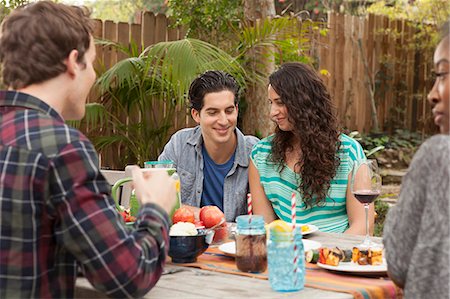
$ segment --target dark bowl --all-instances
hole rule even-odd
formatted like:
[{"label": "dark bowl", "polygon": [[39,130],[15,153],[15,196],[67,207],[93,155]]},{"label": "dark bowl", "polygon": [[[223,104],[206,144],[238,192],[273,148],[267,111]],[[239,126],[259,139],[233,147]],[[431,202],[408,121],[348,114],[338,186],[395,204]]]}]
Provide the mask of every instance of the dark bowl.
[{"label": "dark bowl", "polygon": [[169,255],[172,259],[172,263],[191,263],[196,261],[198,256],[202,254],[209,246],[212,240],[214,233],[213,231],[206,232],[202,230],[198,235],[194,236],[170,236],[170,240]]}]

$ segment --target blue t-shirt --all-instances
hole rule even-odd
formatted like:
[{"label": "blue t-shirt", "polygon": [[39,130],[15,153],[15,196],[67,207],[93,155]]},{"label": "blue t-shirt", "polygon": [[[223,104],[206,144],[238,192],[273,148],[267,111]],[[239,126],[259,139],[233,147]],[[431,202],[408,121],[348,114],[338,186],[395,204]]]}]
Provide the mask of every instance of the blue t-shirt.
[{"label": "blue t-shirt", "polygon": [[204,146],[202,146],[202,151],[204,163],[204,170],[203,168],[204,175],[203,190],[201,200],[201,206],[213,205],[219,207],[220,211],[224,211],[223,204],[223,191],[224,181],[226,176],[232,167],[235,159],[235,152],[232,156],[226,163],[222,164],[217,164],[211,159],[206,150]]}]

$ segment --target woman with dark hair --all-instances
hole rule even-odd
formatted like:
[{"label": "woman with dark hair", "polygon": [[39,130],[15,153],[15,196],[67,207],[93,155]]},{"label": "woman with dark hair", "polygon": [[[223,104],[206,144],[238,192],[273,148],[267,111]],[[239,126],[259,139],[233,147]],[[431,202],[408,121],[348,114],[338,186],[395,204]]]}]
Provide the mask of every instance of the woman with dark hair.
[{"label": "woman with dark hair", "polygon": [[[354,198],[350,191],[349,179],[353,161],[365,158],[362,148],[358,142],[346,135],[339,132],[336,117],[333,110],[333,105],[324,83],[311,67],[300,63],[285,63],[269,77],[268,96],[271,107],[270,117],[277,125],[274,134],[262,140],[253,148],[249,170],[249,180],[253,201],[253,213],[263,215],[267,223],[277,218],[291,222],[291,196],[294,191],[297,199],[296,210],[297,222],[314,224],[323,232],[343,232],[361,234],[365,234],[365,214],[363,205]],[[369,211],[370,226],[372,231],[374,216],[373,203]]]},{"label": "woman with dark hair", "polygon": [[448,21],[443,27],[440,41],[434,53],[434,64],[435,82],[428,96],[428,100],[432,107],[433,118],[441,133],[430,138],[423,143],[415,154],[407,173],[403,179],[399,198],[396,205],[390,209],[384,225],[383,238],[389,275],[394,282],[404,290],[404,298],[450,298],[450,146],[450,25]]}]

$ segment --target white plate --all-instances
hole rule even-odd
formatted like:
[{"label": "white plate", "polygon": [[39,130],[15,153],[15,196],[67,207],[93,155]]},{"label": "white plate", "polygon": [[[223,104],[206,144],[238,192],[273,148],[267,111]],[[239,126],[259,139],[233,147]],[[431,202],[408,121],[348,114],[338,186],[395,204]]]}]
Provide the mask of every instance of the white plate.
[{"label": "white plate", "polygon": [[360,265],[356,263],[350,262],[340,262],[338,266],[334,266],[320,263],[317,263],[318,266],[325,269],[340,272],[347,272],[352,274],[367,275],[385,275],[387,271],[387,266],[386,261],[387,260],[383,259],[383,263],[380,265],[371,266],[373,265]]},{"label": "white plate", "polygon": [[308,231],[302,232],[302,235],[307,235],[315,232],[319,230],[320,229],[316,226],[312,224],[300,224],[303,225],[308,225],[309,229]]},{"label": "white plate", "polygon": [[[234,241],[232,242],[224,243],[218,247],[220,251],[222,251],[225,255],[234,256],[235,256],[236,252],[235,246],[235,242]],[[315,241],[304,239],[302,241],[304,246],[304,250],[305,252],[309,250],[321,248],[321,243]]]}]

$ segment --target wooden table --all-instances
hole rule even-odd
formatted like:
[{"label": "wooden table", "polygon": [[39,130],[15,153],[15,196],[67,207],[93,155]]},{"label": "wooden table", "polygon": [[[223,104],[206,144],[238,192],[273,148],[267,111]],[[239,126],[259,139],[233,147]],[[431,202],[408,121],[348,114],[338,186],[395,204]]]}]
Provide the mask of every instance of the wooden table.
[{"label": "wooden table", "polygon": [[[279,293],[272,290],[268,281],[259,279],[242,276],[209,271],[186,267],[181,267],[170,264],[165,267],[165,272],[156,285],[144,298],[227,298],[275,298],[338,299],[348,299],[353,298],[351,294],[327,291],[311,288],[306,288],[300,292],[286,293]],[[318,232],[304,237],[308,239],[320,242],[324,246],[338,246],[342,248],[351,248],[355,245],[362,242],[363,237],[359,236],[343,234],[334,234]],[[78,278],[76,285],[76,298],[105,298],[107,297],[95,291],[88,281],[84,278]],[[381,238],[373,238],[374,241],[381,243]]]}]

